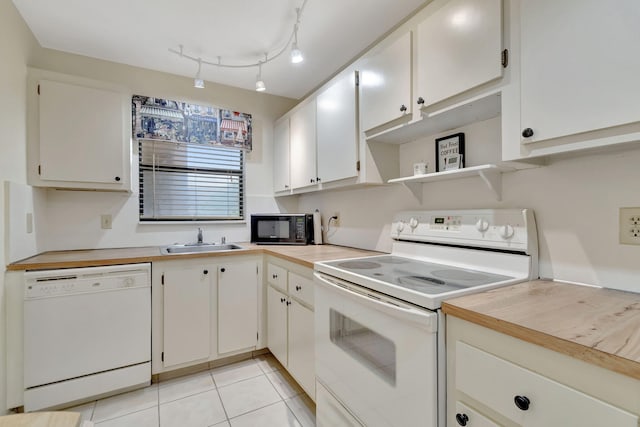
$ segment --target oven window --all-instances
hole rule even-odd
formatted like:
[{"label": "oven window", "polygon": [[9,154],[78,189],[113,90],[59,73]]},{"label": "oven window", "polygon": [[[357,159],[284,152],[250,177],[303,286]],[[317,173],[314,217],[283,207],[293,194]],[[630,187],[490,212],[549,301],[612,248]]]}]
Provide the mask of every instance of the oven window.
[{"label": "oven window", "polygon": [[257,226],[257,233],[259,238],[268,238],[289,239],[290,235],[290,225],[289,221],[285,220],[259,220]]},{"label": "oven window", "polygon": [[391,385],[395,386],[396,380],[396,353],[395,344],[390,340],[375,332],[352,319],[333,309],[330,309],[330,338],[332,342],[363,365],[373,373]]}]

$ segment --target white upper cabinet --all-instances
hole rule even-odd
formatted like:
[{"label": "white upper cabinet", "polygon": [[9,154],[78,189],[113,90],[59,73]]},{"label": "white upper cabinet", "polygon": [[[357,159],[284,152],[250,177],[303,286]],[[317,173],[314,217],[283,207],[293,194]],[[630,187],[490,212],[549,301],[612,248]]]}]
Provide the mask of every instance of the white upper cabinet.
[{"label": "white upper cabinet", "polygon": [[360,68],[360,94],[361,126],[364,132],[386,124],[407,121],[411,119],[412,105],[411,99],[412,61],[412,32],[407,32],[389,45],[365,58]]},{"label": "white upper cabinet", "polygon": [[314,99],[310,99],[302,107],[290,115],[290,173],[291,187],[294,189],[317,184],[316,161],[316,105]]},{"label": "white upper cabinet", "polygon": [[[513,139],[531,150],[527,155],[545,154],[637,140],[637,125],[640,121],[640,57],[637,53],[640,40],[640,3],[636,0],[617,0],[604,2],[593,0],[522,0],[520,13],[521,31],[521,125],[518,135],[512,135]],[[562,138],[544,145],[534,143]],[[587,140],[597,140],[596,144],[588,144]],[[576,135],[599,130],[593,134]],[[635,123],[635,128],[626,126]]]},{"label": "white upper cabinet", "polygon": [[274,192],[287,191],[290,189],[290,177],[289,172],[290,168],[289,145],[290,136],[289,121],[289,117],[285,117],[275,123],[274,134],[274,143],[273,176]]},{"label": "white upper cabinet", "polygon": [[130,180],[130,99],[123,93],[107,87],[108,85],[83,79],[43,72],[31,71],[29,118],[29,178],[32,185],[49,187],[127,191],[131,189]]},{"label": "white upper cabinet", "polygon": [[357,176],[358,135],[357,122],[357,72],[347,72],[336,80],[316,97],[317,140],[317,157],[318,179],[324,183]]},{"label": "white upper cabinet", "polygon": [[417,83],[418,87],[416,101],[426,107],[501,77],[503,69],[501,57],[503,47],[502,38],[502,0],[452,0],[445,3],[418,25]]}]

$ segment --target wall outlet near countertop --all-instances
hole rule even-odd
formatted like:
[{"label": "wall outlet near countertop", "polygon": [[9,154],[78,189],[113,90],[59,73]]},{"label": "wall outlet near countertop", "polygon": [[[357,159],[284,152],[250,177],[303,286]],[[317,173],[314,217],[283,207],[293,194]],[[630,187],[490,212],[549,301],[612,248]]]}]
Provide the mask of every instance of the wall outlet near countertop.
[{"label": "wall outlet near countertop", "polygon": [[331,218],[333,218],[332,225],[337,226],[341,225],[339,224],[340,216],[339,212],[334,212]]},{"label": "wall outlet near countertop", "polygon": [[621,244],[640,245],[640,207],[624,207],[619,209],[619,241]]},{"label": "wall outlet near countertop", "polygon": [[108,214],[104,214],[102,215],[101,216],[101,228],[104,229],[112,229],[112,215]]}]

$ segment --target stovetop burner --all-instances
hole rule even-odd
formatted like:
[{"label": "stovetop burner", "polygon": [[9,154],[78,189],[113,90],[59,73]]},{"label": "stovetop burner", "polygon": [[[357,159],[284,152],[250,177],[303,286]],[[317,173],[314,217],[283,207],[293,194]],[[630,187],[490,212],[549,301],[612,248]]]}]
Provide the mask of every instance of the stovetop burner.
[{"label": "stovetop burner", "polygon": [[330,262],[325,263],[349,273],[425,294],[435,295],[481,285],[504,281],[512,278],[506,276],[441,264],[432,263],[410,258],[391,255],[384,255],[359,259]]},{"label": "stovetop burner", "polygon": [[376,262],[366,261],[347,261],[338,264],[338,266],[347,269],[357,269],[355,270],[364,269],[373,269],[380,268],[382,265]]}]

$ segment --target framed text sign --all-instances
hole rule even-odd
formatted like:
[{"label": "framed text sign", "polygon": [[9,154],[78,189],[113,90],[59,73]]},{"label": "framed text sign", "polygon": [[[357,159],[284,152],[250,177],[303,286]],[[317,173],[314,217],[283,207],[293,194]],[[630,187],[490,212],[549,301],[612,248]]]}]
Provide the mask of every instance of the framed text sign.
[{"label": "framed text sign", "polygon": [[456,133],[435,140],[435,146],[436,172],[464,168],[464,133]]}]

